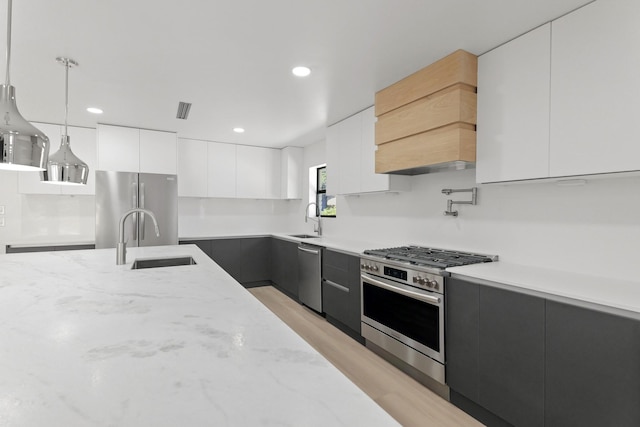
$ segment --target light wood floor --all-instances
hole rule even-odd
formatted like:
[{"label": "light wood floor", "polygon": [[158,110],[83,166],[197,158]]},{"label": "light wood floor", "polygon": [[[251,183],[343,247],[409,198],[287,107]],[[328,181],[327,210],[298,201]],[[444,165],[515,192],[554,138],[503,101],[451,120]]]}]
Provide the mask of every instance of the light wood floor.
[{"label": "light wood floor", "polygon": [[403,426],[482,426],[477,421],[384,360],[336,328],[319,315],[289,298],[273,287],[267,286],[249,289],[252,294],[333,364]]}]

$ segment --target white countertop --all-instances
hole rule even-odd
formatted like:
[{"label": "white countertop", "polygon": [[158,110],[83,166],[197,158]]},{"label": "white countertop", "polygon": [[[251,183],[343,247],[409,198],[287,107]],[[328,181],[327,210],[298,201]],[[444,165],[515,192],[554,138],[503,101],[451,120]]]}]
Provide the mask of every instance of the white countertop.
[{"label": "white countertop", "polygon": [[597,309],[640,319],[640,282],[626,281],[562,271],[522,265],[500,261],[491,263],[477,264],[446,269],[455,277],[468,278],[482,281],[489,285],[509,288],[564,302],[587,306]]},{"label": "white countertop", "polygon": [[[256,426],[260,425],[365,426],[398,425],[391,417],[194,245],[127,249],[129,265],[115,266],[115,249],[54,252],[3,255],[0,261],[0,426]],[[199,265],[130,271],[134,258],[192,255]]]}]

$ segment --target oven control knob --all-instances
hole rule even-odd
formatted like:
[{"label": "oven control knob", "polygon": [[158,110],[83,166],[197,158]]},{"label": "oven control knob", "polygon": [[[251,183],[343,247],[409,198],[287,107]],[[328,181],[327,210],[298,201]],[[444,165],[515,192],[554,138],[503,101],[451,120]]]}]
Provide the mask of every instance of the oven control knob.
[{"label": "oven control knob", "polygon": [[376,272],[379,270],[379,269],[377,265],[373,265],[372,268],[373,271]]},{"label": "oven control knob", "polygon": [[366,264],[365,267],[366,270],[370,270],[371,266],[368,264]]},{"label": "oven control knob", "polygon": [[430,282],[432,287],[437,290],[439,286],[437,281],[433,280],[431,280],[431,282]]},{"label": "oven control knob", "polygon": [[425,279],[419,276],[418,275],[417,282],[418,284],[423,285],[425,284]]},{"label": "oven control knob", "polygon": [[418,283],[418,278],[417,276],[413,276],[413,283]]},{"label": "oven control knob", "polygon": [[365,269],[365,264],[363,264],[365,263],[361,264],[361,269]]}]

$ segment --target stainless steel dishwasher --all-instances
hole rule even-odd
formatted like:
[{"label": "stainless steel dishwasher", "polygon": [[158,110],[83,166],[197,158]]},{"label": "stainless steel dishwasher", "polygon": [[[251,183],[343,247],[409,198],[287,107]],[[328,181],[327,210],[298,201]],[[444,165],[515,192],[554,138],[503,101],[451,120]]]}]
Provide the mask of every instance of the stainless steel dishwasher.
[{"label": "stainless steel dishwasher", "polygon": [[321,270],[322,258],[322,248],[317,246],[307,245],[302,243],[298,245],[298,272],[299,282],[298,295],[301,302],[307,306],[318,312],[322,313],[322,274]]}]

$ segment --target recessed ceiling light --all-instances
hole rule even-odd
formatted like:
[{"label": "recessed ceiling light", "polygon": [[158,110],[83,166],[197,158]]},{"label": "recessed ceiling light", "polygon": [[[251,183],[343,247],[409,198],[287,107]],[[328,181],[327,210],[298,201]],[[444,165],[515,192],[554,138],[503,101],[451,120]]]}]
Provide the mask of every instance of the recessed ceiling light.
[{"label": "recessed ceiling light", "polygon": [[102,114],[103,112],[103,110],[99,108],[93,107],[88,107],[86,110],[91,113],[94,114]]},{"label": "recessed ceiling light", "polygon": [[245,131],[245,129],[240,127],[235,127],[237,128],[233,128],[233,131],[237,133],[244,133]]},{"label": "recessed ceiling light", "polygon": [[307,67],[302,66],[298,66],[292,69],[292,73],[296,76],[301,77],[305,77],[311,74],[311,69]]}]

